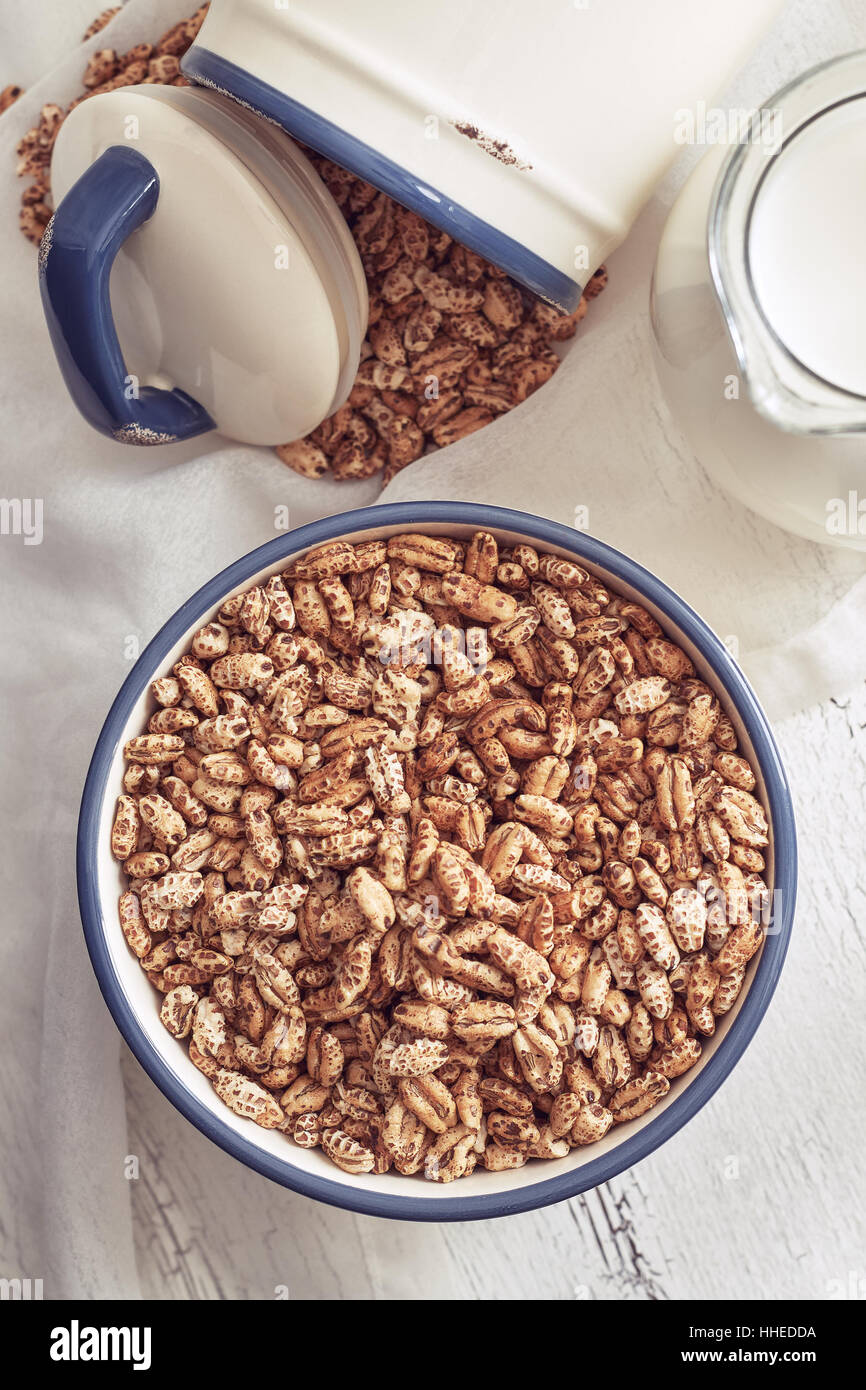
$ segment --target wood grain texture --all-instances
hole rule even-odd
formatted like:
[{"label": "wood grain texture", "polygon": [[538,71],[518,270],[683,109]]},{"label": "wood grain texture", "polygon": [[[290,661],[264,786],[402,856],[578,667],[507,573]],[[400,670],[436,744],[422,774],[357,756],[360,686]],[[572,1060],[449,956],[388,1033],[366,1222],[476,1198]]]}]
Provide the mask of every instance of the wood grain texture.
[{"label": "wood grain texture", "polygon": [[[138,1266],[145,1295],[176,1300],[272,1298],[285,1289],[292,1299],[632,1299],[866,1296],[864,1059],[859,1018],[866,980],[864,840],[866,836],[866,689],[814,709],[779,728],[798,803],[803,872],[794,942],[776,999],[751,1048],[714,1100],[686,1129],[639,1167],[581,1199],[500,1222],[431,1226],[378,1222],[318,1206],[266,1182],[214,1148],[175,1112],[130,1058],[125,1059],[130,1150],[140,1158],[139,1178],[131,1184]],[[33,554],[16,592],[7,580],[8,664],[15,753],[0,790],[14,848],[4,865],[3,1036],[8,1064],[0,1074],[0,1274],[47,1275],[46,1250],[73,1243],[44,1207],[51,1153],[41,1126],[48,1092],[39,1070],[39,1038],[52,1009],[43,992],[51,912],[77,934],[70,850],[79,791],[100,716],[128,668],[120,657],[122,634],[148,634],[216,569],[261,542],[273,524],[274,504],[291,498],[293,523],[372,500],[366,484],[342,484],[337,498],[324,483],[291,489],[278,462],[229,450],[192,464],[200,443],[118,465],[116,451],[71,416],[54,382],[32,284],[33,252],[18,235],[14,147],[43,100],[68,100],[80,89],[80,55],[5,115],[0,133],[8,343],[3,369],[6,492],[27,496],[37,477],[51,520],[50,545]],[[551,395],[541,394],[509,418],[526,421],[519,460],[504,491],[502,454],[494,451],[489,480],[466,440],[466,466],[431,491],[549,510],[592,502],[591,530],[643,560],[687,594],[696,592],[685,535],[705,566],[723,535],[725,552],[711,573],[704,613],[721,633],[737,632],[744,652],[802,627],[852,584],[864,558],[798,542],[725,499],[698,466],[661,403],[651,368],[645,294],[667,200],[655,199],[616,260],[611,284],[581,330],[581,382],[559,373],[568,400],[555,432],[540,430]],[[866,43],[863,0],[791,0],[773,46],[762,49],[736,89],[748,105],[821,57]],[[8,81],[36,74],[59,37],[56,0],[28,6],[27,66],[17,61],[9,23]],[[168,25],[137,26],[140,10],[179,13],[180,0],[135,0],[111,32],[119,48]],[[63,1075],[83,1085],[114,1077],[114,1053],[73,1053]],[[69,1191],[67,1216],[108,1198],[90,1168]],[[76,977],[65,976],[62,991],[69,1017],[99,1005]],[[536,458],[535,420],[548,452],[527,498],[525,458]],[[749,575],[745,609],[726,578],[733,569]],[[42,855],[53,864],[49,907],[44,877],[29,868]],[[100,1145],[121,1165],[121,1147],[99,1130]],[[97,1262],[106,1253],[88,1228],[88,1252]],[[0,14],[19,14],[18,0],[0,0]],[[587,400],[601,426],[588,429]]]},{"label": "wood grain texture", "polygon": [[862,1201],[866,1123],[861,1102],[866,1076],[858,1013],[866,992],[866,883],[862,871],[866,802],[866,690],[787,721],[778,730],[797,805],[802,865],[799,905],[792,945],[777,995],[751,1047],[718,1094],[688,1126],[646,1161],[595,1191],[556,1206],[499,1221],[438,1225],[385,1222],[341,1212],[290,1194],[245,1169],[213,1147],[171,1108],[130,1057],[125,1062],[131,1149],[142,1161],[132,1198],[139,1267],[145,1296],[175,1299],[271,1299],[284,1290],[294,1300],[515,1300],[530,1297],[558,1300],[793,1299],[821,1300],[866,1287],[866,1215]]}]

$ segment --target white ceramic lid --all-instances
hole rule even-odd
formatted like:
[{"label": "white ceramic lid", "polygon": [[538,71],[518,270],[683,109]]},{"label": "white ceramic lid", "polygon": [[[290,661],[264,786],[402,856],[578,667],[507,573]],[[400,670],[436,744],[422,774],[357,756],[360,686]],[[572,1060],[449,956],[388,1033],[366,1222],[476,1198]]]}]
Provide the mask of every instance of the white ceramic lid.
[{"label": "white ceramic lid", "polygon": [[112,310],[127,369],[144,386],[182,389],[209,412],[223,435],[250,444],[275,444],[300,438],[334,411],[351,389],[366,321],[366,290],[359,258],[337,207],[290,139],[274,131],[259,152],[247,117],[236,119],[221,98],[183,88],[165,88],[155,84],[121,89],[84,101],[61,126],[53,156],[51,177],[56,206],[85,170],[111,145],[132,146],[152,164],[159,178],[159,197],[153,217],[128,238],[115,260],[110,283]]}]

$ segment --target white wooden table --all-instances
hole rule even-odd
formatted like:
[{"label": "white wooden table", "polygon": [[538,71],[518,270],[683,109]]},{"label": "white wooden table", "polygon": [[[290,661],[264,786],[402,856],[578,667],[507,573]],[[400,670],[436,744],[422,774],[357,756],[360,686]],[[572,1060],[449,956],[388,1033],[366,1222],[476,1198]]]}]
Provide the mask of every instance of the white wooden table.
[{"label": "white wooden table", "polygon": [[[862,1098],[866,1076],[860,1017],[866,984],[864,840],[866,836],[866,688],[843,701],[826,703],[777,728],[798,805],[802,873],[793,943],[774,1002],[747,1054],[710,1104],[681,1132],[637,1168],[582,1198],[507,1220],[440,1226],[376,1221],[321,1206],[267,1182],[216,1149],[173,1109],[129,1056],[124,1060],[130,1152],[139,1157],[139,1177],[130,1184],[139,1273],[145,1296],[172,1299],[271,1299],[281,1287],[294,1299],[669,1299],[866,1297],[866,1212],[863,1201],[866,1128]],[[21,1086],[11,1065],[1,1079],[5,1122],[0,1129],[0,1272],[34,1273],[31,1230],[38,1227],[38,1083]],[[33,931],[33,948],[6,1002],[3,1035],[11,1057],[41,1000],[44,936]],[[622,377],[630,406],[653,408],[644,338],[627,323],[622,334]],[[763,580],[798,582],[797,545],[761,530]],[[811,0],[790,0],[790,10],[809,40],[795,66],[814,61],[817,17]],[[683,447],[671,437],[637,458],[645,472],[662,475],[668,451]],[[631,239],[631,257],[616,272],[646,282],[652,257]],[[71,842],[80,775],[65,790],[64,846]],[[821,19],[842,13],[862,25],[862,0],[838,0]],[[38,0],[37,10],[49,35],[57,0]],[[835,591],[844,592],[849,580],[836,570]],[[271,496],[261,481],[262,506]]]},{"label": "white wooden table", "polygon": [[387,1222],[330,1209],[281,1189],[222,1155],[173,1110],[129,1056],[126,1061],[130,1150],[142,1160],[132,1195],[138,1258],[145,1295],[174,1299],[271,1299],[282,1284],[293,1299],[708,1299],[866,1297],[866,1210],[863,1203],[866,1126],[862,1101],[866,1078],[860,1014],[866,992],[866,882],[862,870],[866,809],[866,691],[789,720],[778,729],[798,808],[801,858],[800,899],[792,945],[776,996],[749,1050],[716,1096],[688,1126],[642,1164],[589,1194],[546,1209],[498,1221],[436,1225]]}]

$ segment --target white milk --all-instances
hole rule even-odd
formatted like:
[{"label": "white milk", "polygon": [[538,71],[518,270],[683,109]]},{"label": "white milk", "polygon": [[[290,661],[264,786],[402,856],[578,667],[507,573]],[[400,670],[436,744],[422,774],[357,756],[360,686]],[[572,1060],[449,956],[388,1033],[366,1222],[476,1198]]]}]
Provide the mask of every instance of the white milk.
[{"label": "white milk", "polygon": [[810,71],[765,102],[763,109],[774,113],[779,140],[766,145],[756,141],[710,150],[684,185],[667,219],[655,266],[651,307],[659,378],[669,404],[704,467],[719,485],[765,518],[813,541],[866,549],[866,52],[845,55]]},{"label": "white milk", "polygon": [[749,258],[755,291],[764,315],[778,338],[801,363],[825,380],[857,394],[866,395],[866,96],[845,103],[817,118],[796,135],[773,164],[757,195],[749,237]]}]

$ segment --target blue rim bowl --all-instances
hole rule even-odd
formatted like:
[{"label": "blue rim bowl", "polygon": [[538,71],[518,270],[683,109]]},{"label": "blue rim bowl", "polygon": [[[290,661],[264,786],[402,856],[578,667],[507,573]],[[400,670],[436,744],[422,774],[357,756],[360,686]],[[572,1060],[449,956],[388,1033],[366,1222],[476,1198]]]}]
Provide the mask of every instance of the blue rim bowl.
[{"label": "blue rim bowl", "polygon": [[[163,626],[139,658],[112,705],[97,741],[83,793],[76,842],[79,905],[89,954],[104,997],[120,1031],[141,1065],[174,1106],[210,1139],[252,1169],[308,1197],[365,1214],[399,1219],[445,1221],[483,1219],[522,1212],[564,1200],[605,1182],[650,1154],[688,1122],[710,1099],[746,1049],[770,1003],[786,955],[794,914],[797,874],[796,832],[791,796],[775,740],[756,697],[725,646],[683,599],[639,564],[589,535],[530,514],[500,507],[449,501],[383,504],[338,514],[281,535],[241,558],[205,584]],[[393,1175],[350,1177],[331,1167],[317,1150],[300,1150],[276,1132],[263,1130],[229,1112],[158,1019],[158,999],[122,938],[115,911],[121,875],[106,849],[108,829],[120,784],[121,746],[144,727],[143,705],[151,679],[167,670],[171,654],[232,594],[263,572],[283,569],[291,556],[339,537],[362,539],[407,529],[461,532],[486,529],[511,542],[521,538],[571,556],[621,591],[640,599],[691,655],[700,674],[715,684],[753,762],[770,823],[773,919],[738,1002],[706,1045],[698,1067],[674,1083],[666,1099],[642,1118],[614,1128],[602,1142],[549,1164],[540,1161],[501,1175],[479,1171],[451,1188]],[[144,1005],[136,994],[139,979],[152,1002]]]}]

